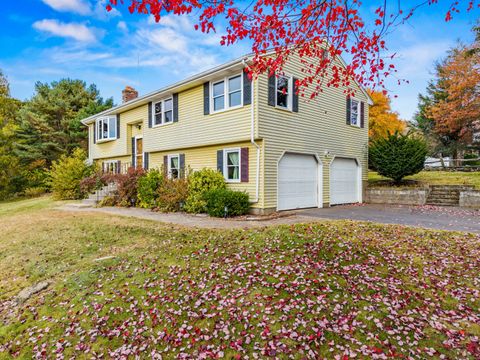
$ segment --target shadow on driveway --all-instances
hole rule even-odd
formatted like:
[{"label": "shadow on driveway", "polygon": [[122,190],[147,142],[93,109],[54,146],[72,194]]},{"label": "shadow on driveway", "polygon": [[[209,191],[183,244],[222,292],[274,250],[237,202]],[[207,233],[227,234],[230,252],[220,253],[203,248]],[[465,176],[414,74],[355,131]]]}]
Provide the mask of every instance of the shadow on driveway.
[{"label": "shadow on driveway", "polygon": [[387,205],[365,204],[352,205],[334,206],[329,208],[319,209],[315,209],[297,210],[296,213],[301,216],[326,219],[346,219],[377,222],[381,223],[406,225],[432,229],[462,231],[476,233],[480,233],[480,210],[473,210],[451,207],[419,206],[401,206]]}]

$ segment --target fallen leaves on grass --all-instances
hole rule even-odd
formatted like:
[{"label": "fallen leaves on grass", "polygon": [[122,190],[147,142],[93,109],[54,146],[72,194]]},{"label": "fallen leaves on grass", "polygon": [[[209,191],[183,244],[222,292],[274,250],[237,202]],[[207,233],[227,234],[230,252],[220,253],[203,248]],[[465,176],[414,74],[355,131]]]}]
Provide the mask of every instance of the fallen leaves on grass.
[{"label": "fallen leaves on grass", "polygon": [[[110,266],[98,267],[94,284],[78,291],[65,287],[43,305],[29,308],[19,321],[29,322],[31,326],[0,349],[17,357],[29,348],[36,359],[74,357],[127,359],[135,357],[193,359],[323,358],[340,359],[433,358],[454,359],[479,358],[480,313],[480,240],[478,236],[416,230],[395,226],[378,226],[354,223],[323,225],[302,225],[272,229],[261,232],[244,232],[241,246],[230,244],[227,234],[223,239],[209,241],[207,245],[183,257],[186,266],[171,266],[163,273],[161,254],[146,254],[143,258],[114,261]],[[46,306],[53,308],[53,315],[44,315]]]}]

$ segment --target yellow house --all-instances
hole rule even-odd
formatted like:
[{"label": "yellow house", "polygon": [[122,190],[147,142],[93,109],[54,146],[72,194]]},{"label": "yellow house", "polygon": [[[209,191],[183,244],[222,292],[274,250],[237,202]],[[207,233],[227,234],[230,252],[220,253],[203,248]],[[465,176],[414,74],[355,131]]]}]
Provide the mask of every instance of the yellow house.
[{"label": "yellow house", "polygon": [[149,169],[163,167],[171,177],[181,176],[185,169],[198,170],[205,167],[221,170],[230,188],[248,192],[254,213],[267,213],[272,211],[312,207],[324,207],[336,204],[362,202],[368,162],[368,106],[372,100],[361,87],[354,85],[355,96],[347,97],[343,88],[328,88],[312,101],[297,95],[294,88],[295,79],[302,77],[301,64],[298,58],[291,60],[284,69],[284,75],[270,77],[265,74],[252,81],[243,72],[250,58],[247,56],[227,63],[138,98],[132,88],[124,90],[124,103],[81,121],[89,128],[89,159],[100,163],[111,171],[122,171],[131,166],[140,166]]}]

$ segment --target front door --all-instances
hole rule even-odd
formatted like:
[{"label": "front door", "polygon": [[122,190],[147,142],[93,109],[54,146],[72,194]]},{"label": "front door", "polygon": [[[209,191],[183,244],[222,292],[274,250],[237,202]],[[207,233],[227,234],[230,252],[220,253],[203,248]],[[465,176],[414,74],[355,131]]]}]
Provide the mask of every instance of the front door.
[{"label": "front door", "polygon": [[141,138],[136,138],[135,141],[135,166],[138,168],[142,168],[143,166],[143,139]]}]

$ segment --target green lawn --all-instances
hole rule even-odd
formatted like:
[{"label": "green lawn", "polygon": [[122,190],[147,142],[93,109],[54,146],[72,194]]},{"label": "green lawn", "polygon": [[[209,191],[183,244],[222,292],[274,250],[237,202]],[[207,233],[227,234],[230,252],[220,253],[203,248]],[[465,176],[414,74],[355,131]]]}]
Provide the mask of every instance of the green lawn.
[{"label": "green lawn", "polygon": [[[328,358],[370,358],[377,356],[428,358],[474,359],[480,357],[480,317],[478,311],[480,304],[480,236],[342,221],[274,227],[266,229],[221,231],[188,229],[141,220],[95,214],[61,212],[53,209],[56,204],[47,198],[0,205],[0,317],[4,318],[0,330],[0,358],[52,358],[59,355],[68,358],[184,358]],[[36,296],[11,317],[8,300],[22,288],[45,279],[54,282],[48,291]],[[106,256],[115,256],[102,262],[94,260]]]},{"label": "green lawn", "polygon": [[[440,185],[470,185],[474,186],[478,189],[480,189],[480,172],[460,172],[438,171],[423,171],[415,175],[406,177],[403,186],[417,186]],[[370,171],[368,175],[368,182],[370,186],[391,186],[392,184],[391,180],[379,175],[375,172]]]}]

